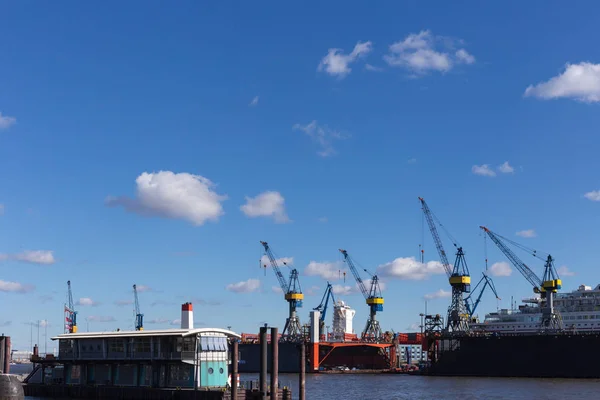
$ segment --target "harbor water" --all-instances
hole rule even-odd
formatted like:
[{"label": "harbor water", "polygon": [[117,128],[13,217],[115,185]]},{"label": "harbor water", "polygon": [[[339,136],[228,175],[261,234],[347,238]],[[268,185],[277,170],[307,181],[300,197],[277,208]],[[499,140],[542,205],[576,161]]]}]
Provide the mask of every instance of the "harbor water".
[{"label": "harbor water", "polygon": [[[527,400],[531,399],[544,400],[574,400],[584,398],[596,398],[600,385],[600,380],[550,379],[508,378],[467,378],[427,377],[399,375],[323,374],[307,374],[306,379],[306,396],[307,400],[320,399],[347,400],[430,400],[449,399],[472,400]],[[280,374],[280,384],[292,388],[294,399],[298,399],[298,374]],[[31,365],[12,365],[10,373],[23,374],[31,370]],[[241,381],[258,380],[258,374],[241,374]],[[33,397],[25,397],[29,400],[43,400]]]}]

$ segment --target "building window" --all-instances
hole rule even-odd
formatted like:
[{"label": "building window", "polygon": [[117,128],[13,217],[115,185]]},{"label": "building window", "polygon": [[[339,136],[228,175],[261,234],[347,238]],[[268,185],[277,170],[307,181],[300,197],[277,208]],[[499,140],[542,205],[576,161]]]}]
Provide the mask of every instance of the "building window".
[{"label": "building window", "polygon": [[195,338],[193,337],[185,337],[183,340],[183,344],[182,348],[184,352],[193,352],[194,350]]},{"label": "building window", "polygon": [[149,353],[151,350],[150,339],[146,338],[140,338],[135,340],[134,345],[134,351],[137,353]]},{"label": "building window", "polygon": [[211,368],[208,368],[208,372],[209,374],[213,374],[214,371],[213,368],[209,367]]},{"label": "building window", "polygon": [[124,352],[124,344],[122,339],[111,339],[109,343],[109,352],[114,353]]},{"label": "building window", "polygon": [[223,374],[224,373],[224,369],[222,368],[219,369],[220,374]]}]

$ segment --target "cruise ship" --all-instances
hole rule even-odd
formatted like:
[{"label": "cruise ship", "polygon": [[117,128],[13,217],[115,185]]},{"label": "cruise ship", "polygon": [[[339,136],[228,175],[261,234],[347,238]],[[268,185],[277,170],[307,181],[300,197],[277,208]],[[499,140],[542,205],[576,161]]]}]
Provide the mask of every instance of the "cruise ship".
[{"label": "cruise ship", "polygon": [[[554,302],[555,309],[559,314],[562,320],[564,329],[568,330],[588,332],[595,331],[600,331],[600,284],[594,288],[584,285],[580,285],[577,290],[565,293],[557,293]],[[539,326],[541,319],[540,305],[541,301],[538,297],[522,299],[523,304],[517,308],[503,309],[485,315],[484,322],[471,324],[471,329],[489,332],[516,333],[533,333],[539,331]]]}]

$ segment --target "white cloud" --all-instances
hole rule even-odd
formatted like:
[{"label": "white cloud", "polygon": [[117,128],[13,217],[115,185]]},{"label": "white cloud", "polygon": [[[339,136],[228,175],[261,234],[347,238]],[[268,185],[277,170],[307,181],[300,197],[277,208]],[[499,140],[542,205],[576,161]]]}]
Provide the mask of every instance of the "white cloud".
[{"label": "white cloud", "polygon": [[105,202],[110,207],[123,206],[125,210],[147,216],[157,216],[166,218],[186,220],[197,226],[203,225],[207,221],[217,221],[224,213],[221,202],[227,199],[227,196],[217,194],[213,189],[215,185],[210,180],[199,175],[194,175],[187,173],[176,173],[169,171],[160,171],[156,173],[142,173],[136,180],[137,198],[130,198],[125,196],[115,197],[108,197]]},{"label": "white cloud", "polygon": [[537,235],[534,229],[527,229],[529,230],[524,230],[516,232],[516,235],[519,236],[526,238],[532,238],[537,236]]},{"label": "white cloud", "polygon": [[8,128],[16,123],[16,118],[8,116],[3,116],[1,112],[0,113],[0,130],[3,129],[8,129]]},{"label": "white cloud", "polygon": [[425,295],[424,298],[428,300],[442,298],[447,298],[451,296],[453,294],[449,291],[443,290],[444,289],[439,289],[438,291],[431,293]]},{"label": "white cloud", "polygon": [[359,291],[356,287],[347,285],[343,285],[335,284],[336,285],[332,285],[332,292],[336,295],[350,295]]},{"label": "white cloud", "polygon": [[492,276],[499,277],[506,277],[511,275],[513,271],[509,264],[506,262],[496,262],[489,268],[489,272]]},{"label": "white cloud", "polygon": [[170,325],[176,326],[180,326],[181,324],[181,319],[175,319],[170,322]]},{"label": "white cloud", "polygon": [[407,160],[408,165],[409,164],[413,164],[417,162],[417,159],[415,158],[411,158]]},{"label": "white cloud", "polygon": [[284,223],[291,222],[285,210],[285,199],[278,191],[266,191],[253,198],[246,196],[246,204],[240,207],[241,211],[247,216],[252,218],[257,217],[273,217],[276,223]]},{"label": "white cloud", "polygon": [[78,300],[77,300],[76,304],[82,306],[96,306],[100,304],[88,297],[83,297]]},{"label": "white cloud", "polygon": [[560,266],[557,270],[557,274],[558,272],[559,276],[574,276],[575,274],[574,272],[569,269],[566,265],[562,265],[564,266]]},{"label": "white cloud", "polygon": [[493,177],[497,174],[490,168],[489,164],[484,164],[482,165],[474,165],[472,168],[472,173],[477,175]]},{"label": "white cloud", "polygon": [[112,316],[98,316],[92,315],[87,317],[86,316],[86,320],[92,322],[112,322],[116,321],[114,317]]},{"label": "white cloud", "polygon": [[591,103],[600,101],[600,64],[593,64],[589,62],[582,62],[578,64],[567,64],[563,73],[537,85],[531,85],[525,90],[524,96],[533,96],[542,99],[571,98],[583,102]]},{"label": "white cloud", "polygon": [[514,168],[510,165],[508,161],[505,161],[505,162],[497,167],[500,172],[505,173],[514,173]]},{"label": "white cloud", "polygon": [[136,288],[137,292],[149,292],[154,290],[150,287],[145,285],[136,285]]},{"label": "white cloud", "polygon": [[384,71],[383,70],[383,68],[375,66],[372,65],[367,63],[365,66],[365,69],[369,71],[378,72]]},{"label": "white cloud", "polygon": [[283,292],[282,288],[279,286],[272,286],[272,290],[273,292],[278,294],[282,294]]},{"label": "white cloud", "polygon": [[157,319],[152,319],[145,321],[146,323],[151,324],[163,324],[170,323],[171,321],[170,319],[160,318],[155,318]]},{"label": "white cloud", "polygon": [[306,290],[306,294],[310,296],[316,295],[320,289],[320,287],[318,286],[311,286],[310,288]]},{"label": "white cloud", "polygon": [[330,48],[327,55],[323,57],[317,68],[318,71],[324,71],[332,76],[336,76],[340,78],[343,78],[351,72],[350,64],[367,55],[372,49],[372,43],[368,41],[366,42],[358,42],[355,46],[352,52],[348,55],[344,54],[342,49],[336,48]]},{"label": "white cloud", "polygon": [[30,250],[26,250],[20,253],[10,254],[4,254],[0,253],[0,261],[13,260],[27,263],[47,265],[53,264],[55,263],[55,259],[52,251],[39,250],[35,251]]},{"label": "white cloud", "polygon": [[333,141],[346,139],[348,136],[337,130],[333,130],[326,126],[320,126],[316,120],[314,120],[306,125],[295,124],[292,129],[302,131],[321,147],[317,154],[322,157],[326,157],[334,155],[337,153],[333,146]]},{"label": "white cloud", "polygon": [[249,293],[257,291],[260,287],[260,281],[257,279],[248,279],[247,281],[243,281],[236,283],[226,285],[226,290],[237,293]]},{"label": "white cloud", "polygon": [[320,217],[319,219],[318,217],[318,222],[325,223],[329,222],[328,221],[328,218],[326,217]]},{"label": "white cloud", "polygon": [[399,257],[392,261],[381,265],[377,267],[377,271],[378,275],[405,280],[423,280],[428,278],[433,275],[445,273],[445,269],[441,263],[437,261],[430,261],[426,263],[422,263],[418,261],[413,257]]},{"label": "white cloud", "polygon": [[255,96],[251,101],[249,104],[249,106],[254,107],[252,106],[257,106],[259,101],[259,96]]},{"label": "white cloud", "polygon": [[304,274],[308,276],[319,276],[323,279],[333,281],[342,278],[341,270],[344,263],[340,261],[334,262],[321,262],[311,261],[304,270]]},{"label": "white cloud", "polygon": [[595,190],[597,191],[591,191],[584,194],[584,197],[589,200],[598,202],[599,200],[600,202],[600,190]]},{"label": "white cloud", "polygon": [[419,324],[415,323],[411,324],[405,329],[408,331],[419,331],[421,328]]},{"label": "white cloud", "polygon": [[[277,264],[281,267],[285,265],[290,266],[292,266],[294,262],[294,258],[292,257],[282,257],[280,258],[276,258],[275,260]],[[263,255],[260,260],[262,266],[266,265],[268,267],[272,266],[271,265],[269,258],[265,255]]]},{"label": "white cloud", "polygon": [[467,64],[471,64],[475,63],[475,57],[467,52],[465,49],[459,49],[455,54],[456,57],[459,62],[462,62]]},{"label": "white cloud", "polygon": [[6,281],[0,280],[0,292],[9,292],[24,293],[28,292],[33,291],[35,287],[32,285],[27,284],[23,284],[16,282]]},{"label": "white cloud", "polygon": [[447,38],[432,35],[428,29],[415,34],[409,34],[404,40],[393,43],[389,48],[389,54],[384,56],[384,60],[391,66],[403,67],[416,74],[421,75],[431,71],[436,71],[444,73],[452,69],[455,63],[473,64],[476,58],[463,49],[453,52],[454,40]]},{"label": "white cloud", "polygon": [[[380,278],[378,281],[379,288],[382,292],[385,291],[386,287],[386,285]],[[367,279],[363,281],[365,285],[367,290],[369,290],[371,286],[372,281],[371,279]],[[359,289],[358,287],[358,283],[357,285],[357,289]]]},{"label": "white cloud", "polygon": [[117,300],[116,302],[115,300],[115,305],[120,306],[132,305],[133,304],[133,300]]}]

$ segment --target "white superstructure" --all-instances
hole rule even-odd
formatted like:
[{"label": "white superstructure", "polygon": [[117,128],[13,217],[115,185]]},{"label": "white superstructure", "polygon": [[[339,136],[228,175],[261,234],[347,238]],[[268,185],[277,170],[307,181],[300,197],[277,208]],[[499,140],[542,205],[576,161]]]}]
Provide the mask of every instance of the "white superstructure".
[{"label": "white superstructure", "polygon": [[356,311],[347,305],[344,301],[339,300],[334,304],[333,323],[333,330],[334,340],[338,341],[343,341],[345,337],[345,334],[354,334],[353,325],[353,318],[355,315]]},{"label": "white superstructure", "polygon": [[[567,293],[558,293],[554,300],[554,307],[562,319],[564,328],[580,331],[590,331],[595,330],[600,331],[600,284],[593,288],[582,284],[578,289]],[[470,325],[473,330],[482,329],[489,332],[538,332],[542,314],[539,308],[540,298],[528,298],[522,300],[524,304],[515,309],[501,309],[496,312],[486,314],[484,322]]]}]

